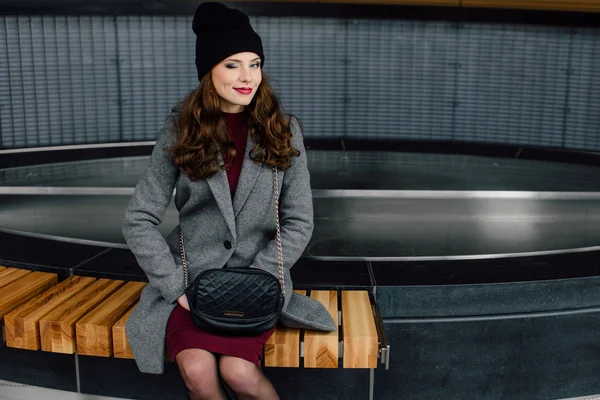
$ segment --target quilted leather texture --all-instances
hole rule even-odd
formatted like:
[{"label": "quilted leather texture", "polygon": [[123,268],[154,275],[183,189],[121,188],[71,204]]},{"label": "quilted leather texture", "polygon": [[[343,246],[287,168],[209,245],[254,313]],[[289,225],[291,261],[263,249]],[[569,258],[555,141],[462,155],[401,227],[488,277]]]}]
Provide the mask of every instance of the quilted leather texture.
[{"label": "quilted leather texture", "polygon": [[220,332],[258,333],[271,329],[277,322],[283,306],[283,300],[279,282],[276,277],[262,270],[246,268],[224,268],[206,270],[198,276],[189,289],[187,294],[194,322],[203,329]]}]

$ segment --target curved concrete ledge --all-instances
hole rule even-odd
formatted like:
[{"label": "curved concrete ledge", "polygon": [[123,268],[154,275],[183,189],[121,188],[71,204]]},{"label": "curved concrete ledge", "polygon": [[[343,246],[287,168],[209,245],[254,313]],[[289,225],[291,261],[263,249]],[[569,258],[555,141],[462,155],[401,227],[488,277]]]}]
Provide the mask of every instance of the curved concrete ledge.
[{"label": "curved concrete ledge", "polygon": [[[292,272],[296,288],[360,288],[375,292],[392,351],[389,371],[376,370],[372,382],[368,371],[334,370],[324,372],[301,369],[265,371],[284,399],[367,399],[372,383],[374,399],[561,399],[595,393],[600,386],[598,333],[600,329],[600,252],[594,244],[598,244],[598,167],[546,163],[503,161],[452,155],[445,157],[415,154],[399,159],[383,153],[361,159],[365,163],[381,162],[361,176],[361,168],[351,169],[359,158],[349,152],[310,155],[315,169],[315,210],[320,231]],[[185,399],[177,369],[171,365],[162,376],[141,375],[132,361],[14,350],[0,346],[0,379],[43,386],[98,395],[155,400]],[[6,233],[0,233],[0,264],[56,272],[63,278],[72,274],[142,281],[146,277],[127,248],[113,248],[112,241],[79,243],[49,240],[32,229],[26,237],[4,227]],[[0,171],[5,183],[27,190],[45,185],[49,176],[57,180],[49,187],[80,190],[95,168],[81,169],[65,180],[66,165],[21,170]],[[36,204],[55,216],[81,202],[85,196],[55,193],[51,195],[3,194],[0,210],[17,217]],[[480,191],[465,190],[464,181],[449,178],[488,167],[480,176],[495,176],[497,186]],[[136,171],[117,185],[107,185],[127,192],[115,197],[116,204],[125,205]],[[484,244],[506,238],[518,253],[492,251]],[[388,171],[420,171],[419,180],[406,173],[398,180],[366,179],[370,176],[382,177]],[[138,157],[139,164],[116,159],[114,167],[141,171],[145,157]],[[391,245],[401,253],[395,261],[385,261],[376,251],[387,251]],[[397,224],[377,241],[371,238],[391,219]],[[466,249],[477,249],[480,259],[451,259],[470,253]],[[560,237],[571,240],[560,244],[550,235],[552,221]],[[96,196],[97,204],[110,205],[111,195]],[[439,169],[452,158],[461,167]],[[527,243],[547,253],[524,252]],[[372,209],[383,213],[381,218],[367,218]],[[430,245],[419,248],[412,241],[415,237]],[[539,186],[528,194],[523,190],[533,182]],[[559,255],[555,250],[562,246],[571,253]],[[329,257],[334,250],[350,256]],[[114,207],[115,222],[123,210]],[[454,230],[443,230],[442,219]],[[439,259],[427,259],[425,249]],[[82,230],[91,224],[80,219]],[[415,220],[414,213],[419,210],[421,219]],[[346,242],[335,241],[345,234]],[[98,166],[98,159],[87,165]],[[445,250],[446,260],[438,257]],[[338,185],[332,193],[332,182]]]}]

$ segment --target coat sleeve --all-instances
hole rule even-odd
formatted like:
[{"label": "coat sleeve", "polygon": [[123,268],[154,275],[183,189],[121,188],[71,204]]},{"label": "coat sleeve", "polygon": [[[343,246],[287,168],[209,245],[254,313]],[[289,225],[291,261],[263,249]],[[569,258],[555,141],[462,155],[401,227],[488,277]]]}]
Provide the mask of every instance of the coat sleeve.
[{"label": "coat sleeve", "polygon": [[[296,119],[292,118],[291,123],[292,135],[292,146],[300,151],[300,155],[292,159],[292,165],[284,172],[280,198],[279,211],[284,267],[289,270],[300,257],[311,239],[314,227],[312,193],[310,182],[310,177],[301,129]],[[255,256],[251,267],[262,269],[277,276],[278,264],[276,239],[270,241],[268,245]]]},{"label": "coat sleeve", "polygon": [[171,303],[176,301],[179,296],[184,293],[183,274],[182,268],[177,266],[167,243],[156,227],[162,222],[166,209],[170,202],[179,174],[179,168],[172,163],[165,149],[173,144],[174,140],[173,129],[175,117],[171,114],[166,122],[157,139],[148,166],[137,185],[132,198],[126,211],[122,231],[127,244],[135,256],[139,265],[147,275],[150,284],[158,289],[166,300]]}]

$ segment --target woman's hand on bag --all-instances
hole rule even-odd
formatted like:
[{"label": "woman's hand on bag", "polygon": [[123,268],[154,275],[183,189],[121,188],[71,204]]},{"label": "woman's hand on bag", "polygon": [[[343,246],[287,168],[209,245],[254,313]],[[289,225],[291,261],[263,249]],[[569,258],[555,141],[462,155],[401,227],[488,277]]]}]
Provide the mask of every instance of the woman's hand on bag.
[{"label": "woman's hand on bag", "polygon": [[190,309],[187,297],[185,294],[182,294],[177,300],[177,301],[181,307],[188,311],[190,311]]}]

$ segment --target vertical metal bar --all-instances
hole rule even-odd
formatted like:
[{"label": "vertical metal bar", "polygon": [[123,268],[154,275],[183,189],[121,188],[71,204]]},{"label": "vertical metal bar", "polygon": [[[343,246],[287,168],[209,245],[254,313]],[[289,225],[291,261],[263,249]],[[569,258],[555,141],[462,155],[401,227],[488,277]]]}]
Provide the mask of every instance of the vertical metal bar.
[{"label": "vertical metal bar", "polygon": [[79,366],[78,354],[77,351],[74,353],[75,357],[75,363],[76,381],[76,385],[77,393],[81,393],[80,373]]},{"label": "vertical metal bar", "polygon": [[374,369],[372,368],[370,369],[369,382],[369,400],[373,400],[374,398],[374,378],[375,380],[374,373]]},{"label": "vertical metal bar", "polygon": [[456,128],[458,116],[457,117],[458,112],[457,109],[459,105],[459,82],[460,78],[459,69],[460,61],[459,63],[460,35],[462,27],[462,21],[458,21],[452,24],[454,31],[454,55],[452,66],[454,82],[453,81],[452,105],[451,128],[451,136],[452,140],[456,140]]},{"label": "vertical metal bar", "polygon": [[67,108],[70,112],[70,130],[68,138],[65,131],[61,132],[61,145],[71,144],[75,144],[76,124],[76,116],[75,111],[78,105],[75,104],[75,98],[74,93],[75,89],[73,84],[74,78],[74,72],[72,66],[72,49],[71,43],[72,39],[71,34],[72,16],[66,16],[64,20],[65,26],[65,36],[67,55],[67,59],[70,61],[66,64],[69,78],[68,80],[69,88],[68,86],[69,91],[67,96],[70,100],[70,104]]},{"label": "vertical metal bar", "polygon": [[117,94],[118,98],[117,100],[119,135],[119,141],[124,142],[123,112],[123,101],[122,84],[121,80],[122,78],[121,63],[120,54],[121,56],[120,47],[118,25],[117,17],[113,16],[113,24],[115,39],[115,64],[117,80],[116,79],[117,87]]},{"label": "vertical metal bar", "polygon": [[370,279],[370,283],[372,287],[372,293],[375,297],[377,293],[377,285],[376,280],[373,269],[372,270],[372,265],[371,261],[367,261],[367,265],[369,277]]},{"label": "vertical metal bar", "polygon": [[[11,78],[11,66],[9,54],[8,31],[8,16],[3,16],[4,26],[5,41],[6,55],[6,59],[2,61],[4,62],[5,60],[7,67],[6,71],[7,75],[8,100],[12,103],[13,99],[12,91]],[[11,124],[13,139],[13,148],[14,146],[14,136],[15,132],[14,121],[14,110],[12,104],[8,107],[10,111],[10,120],[6,122]],[[4,148],[5,144],[3,141],[3,134],[0,130],[0,149]],[[1,130],[1,123],[0,128]]]},{"label": "vertical metal bar", "polygon": [[[27,145],[25,147],[40,147],[40,127],[39,114],[38,91],[36,77],[38,76],[39,70],[39,66],[36,67],[34,47],[33,38],[34,36],[32,26],[32,18],[33,17],[29,16],[28,21],[28,32],[31,55],[32,65],[32,72],[31,83],[33,87],[34,100],[33,101],[34,106],[35,122],[35,133],[36,143],[32,146],[30,146],[27,142],[27,138],[32,132],[28,130],[25,135]],[[27,111],[25,111],[25,117],[27,120]],[[22,38],[20,38],[20,43],[22,43]],[[41,18],[43,21],[43,16]]]},{"label": "vertical metal bar", "polygon": [[[350,22],[347,18],[344,22],[344,77],[345,81],[344,86],[343,101],[342,103],[344,108],[343,112],[344,116],[343,120],[344,122],[344,130],[342,136],[342,141],[349,137],[348,132],[348,128],[349,124],[348,120],[350,103],[353,100],[349,98],[349,63],[350,65],[348,44],[349,40],[348,36],[349,34],[349,26]],[[344,151],[345,154],[345,148]]]},{"label": "vertical metal bar", "polygon": [[[27,120],[26,111],[27,108],[25,102],[25,87],[24,85],[25,79],[23,71],[23,52],[22,47],[19,47],[18,54],[19,52],[19,67],[21,80],[20,82],[22,98],[21,97],[22,107],[22,112],[21,116],[23,119],[23,126],[25,130],[23,133],[25,136],[23,138],[24,144],[20,147],[29,147],[27,143],[26,132],[28,132]],[[26,17],[17,15],[16,20],[16,31],[18,43],[21,43],[21,30],[20,32],[21,19]],[[17,136],[16,132],[13,132],[13,138],[15,145],[12,147],[17,147]]]},{"label": "vertical metal bar", "polygon": [[385,367],[386,365],[386,370],[389,370],[390,358],[391,350],[389,345],[387,346],[386,355],[386,362]]},{"label": "vertical metal bar", "polygon": [[568,54],[567,58],[568,62],[567,68],[565,72],[566,77],[565,79],[566,81],[563,106],[563,113],[562,136],[561,147],[565,148],[567,145],[567,131],[569,108],[569,102],[570,94],[572,83],[571,77],[573,72],[572,69],[572,61],[573,47],[574,37],[577,31],[575,28],[571,27],[569,33],[569,43]]}]

